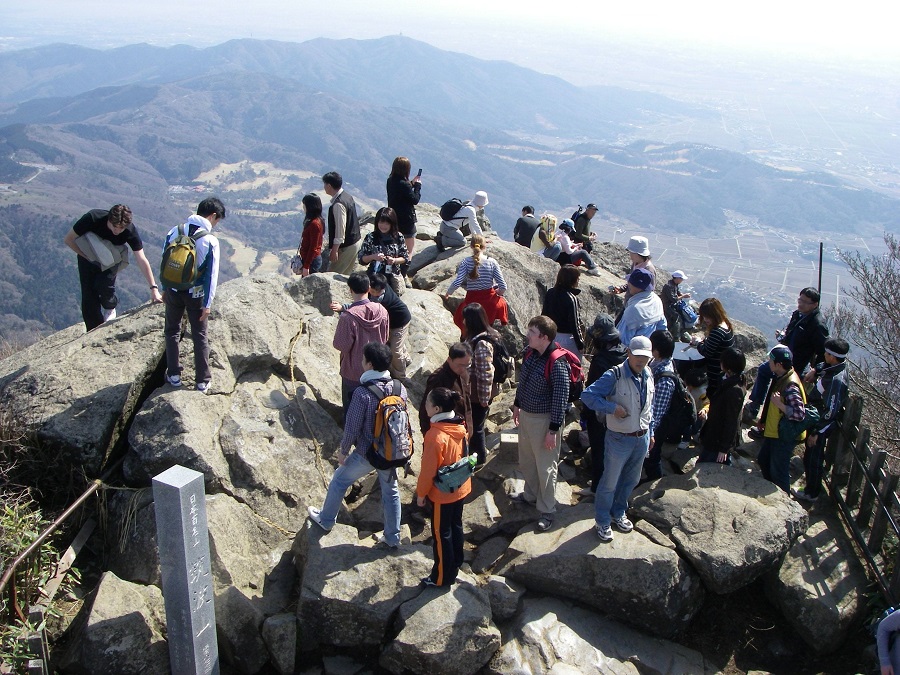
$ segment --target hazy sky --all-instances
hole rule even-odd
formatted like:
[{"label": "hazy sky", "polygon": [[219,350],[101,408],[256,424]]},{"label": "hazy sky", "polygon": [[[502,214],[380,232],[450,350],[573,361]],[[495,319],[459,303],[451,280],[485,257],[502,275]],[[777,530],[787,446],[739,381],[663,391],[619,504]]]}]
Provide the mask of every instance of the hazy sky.
[{"label": "hazy sky", "polygon": [[313,2],[282,0],[156,0],[147,3],[130,0],[5,0],[0,7],[0,48],[17,48],[61,40],[92,46],[115,46],[142,41],[155,44],[192,43],[202,47],[240,37],[301,41],[319,36],[365,38],[401,33],[437,46],[488,58],[506,58],[520,63],[530,44],[545,49],[563,40],[590,49],[593,43],[620,40],[658,45],[672,41],[693,46],[723,46],[820,57],[900,59],[900,41],[896,36],[900,5],[888,0],[816,0],[757,0],[741,3],[718,0],[639,0],[611,2],[561,0],[548,4],[505,0],[382,0],[332,0]]}]

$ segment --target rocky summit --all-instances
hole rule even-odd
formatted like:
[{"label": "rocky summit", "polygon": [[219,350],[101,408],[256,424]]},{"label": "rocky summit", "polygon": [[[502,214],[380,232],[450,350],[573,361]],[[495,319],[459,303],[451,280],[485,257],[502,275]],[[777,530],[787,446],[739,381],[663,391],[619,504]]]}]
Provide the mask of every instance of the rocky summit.
[{"label": "rocky summit", "polygon": [[[202,473],[205,485],[217,634],[224,673],[300,672],[317,665],[327,672],[355,673],[377,667],[393,673],[465,674],[478,672],[699,673],[717,670],[710,657],[677,643],[711,597],[736,591],[765,576],[773,603],[791,616],[802,601],[798,632],[809,641],[840,639],[862,608],[858,598],[819,598],[802,588],[804,561],[842,552],[822,527],[806,538],[806,512],[746,466],[689,468],[641,488],[632,499],[636,531],[603,545],[593,530],[593,508],[574,495],[585,479],[578,462],[561,462],[557,521],[548,532],[534,532],[534,508],[508,498],[520,483],[508,389],[495,399],[486,424],[493,453],[475,479],[463,513],[467,559],[456,585],[448,589],[425,588],[418,583],[431,569],[430,529],[412,517],[415,477],[400,478],[404,537],[397,550],[374,543],[382,521],[378,481],[369,476],[351,490],[334,529],[328,534],[306,522],[307,506],[320,506],[336,464],[335,453],[342,434],[339,359],[331,345],[337,318],[328,304],[348,300],[345,277],[320,273],[304,279],[270,275],[243,277],[223,284],[214,302],[209,330],[213,376],[210,394],[164,385],[163,308],[142,306],[86,334],[77,326],[54,335],[0,362],[0,402],[31,420],[42,442],[59,452],[55,471],[81,470],[92,479],[125,459],[107,480],[128,491],[113,491],[107,501],[106,570],[95,593],[88,594],[61,667],[65,672],[94,673],[166,672],[166,631],[150,480],[176,463]],[[468,250],[438,252],[432,242],[435,226],[421,223],[412,287],[402,297],[410,309],[410,402],[417,411],[427,375],[440,366],[459,335],[450,315],[460,300],[441,298]],[[510,323],[502,333],[510,348],[520,353],[528,320],[540,312],[544,293],[554,282],[558,266],[514,244],[490,236],[487,254],[498,261],[507,280]],[[581,309],[588,324],[598,312],[615,312],[622,300],[606,291],[628,271],[625,252],[604,246],[601,275],[581,277]],[[738,343],[753,364],[762,361],[767,343],[757,330],[737,324]],[[833,565],[813,581],[819,589],[845,587],[856,568]],[[571,446],[579,451],[577,422],[565,429]],[[192,364],[190,339],[184,341],[183,363]],[[423,442],[414,423],[417,448]]]}]

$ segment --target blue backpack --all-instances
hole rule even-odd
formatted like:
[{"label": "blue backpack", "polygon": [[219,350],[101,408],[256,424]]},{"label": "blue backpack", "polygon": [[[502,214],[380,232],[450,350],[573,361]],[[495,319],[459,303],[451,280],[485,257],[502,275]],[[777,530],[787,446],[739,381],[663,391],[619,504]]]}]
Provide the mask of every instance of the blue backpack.
[{"label": "blue backpack", "polygon": [[686,327],[694,326],[698,320],[698,315],[690,305],[686,299],[682,298],[675,303],[675,309],[682,319]]}]

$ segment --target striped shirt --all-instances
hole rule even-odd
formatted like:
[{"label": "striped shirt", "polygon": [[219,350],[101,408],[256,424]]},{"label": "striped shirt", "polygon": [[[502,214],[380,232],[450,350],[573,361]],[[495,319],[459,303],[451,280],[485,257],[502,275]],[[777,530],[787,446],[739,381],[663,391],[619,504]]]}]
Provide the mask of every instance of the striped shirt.
[{"label": "striped shirt", "polygon": [[[675,383],[671,377],[659,377],[663,372],[675,374],[671,359],[665,359],[652,364],[651,368],[654,378],[655,389],[652,404],[652,418],[649,430],[650,436],[654,436],[656,428],[668,411],[675,388]],[[659,439],[660,444],[666,439]]]},{"label": "striped shirt", "polygon": [[697,346],[697,350],[705,359],[708,381],[708,390],[710,394],[716,391],[721,381],[721,355],[724,350],[734,345],[734,332],[725,326],[720,325],[712,329],[706,338]]},{"label": "striped shirt", "polygon": [[478,276],[475,280],[469,277],[474,267],[474,258],[470,256],[461,261],[457,270],[457,275],[447,291],[447,295],[451,294],[465,282],[467,291],[487,290],[496,287],[501,290],[506,290],[507,286],[505,280],[497,262],[493,258],[482,257],[478,267]]}]

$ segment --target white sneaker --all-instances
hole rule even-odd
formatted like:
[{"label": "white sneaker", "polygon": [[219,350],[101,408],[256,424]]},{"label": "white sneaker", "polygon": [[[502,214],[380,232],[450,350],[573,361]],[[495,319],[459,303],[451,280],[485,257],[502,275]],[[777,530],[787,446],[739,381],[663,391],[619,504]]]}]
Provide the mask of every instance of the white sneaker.
[{"label": "white sneaker", "polygon": [[316,524],[319,527],[327,532],[331,532],[331,528],[327,528],[322,524],[321,520],[320,509],[313,507],[308,507],[308,514],[309,520]]},{"label": "white sneaker", "polygon": [[101,311],[104,321],[105,322],[116,318],[117,314],[116,313],[116,308],[108,309],[103,308]]},{"label": "white sneaker", "polygon": [[587,271],[587,275],[592,276],[599,276],[601,275],[600,271],[598,267],[593,267],[595,268],[592,268]]},{"label": "white sneaker", "polygon": [[209,392],[210,388],[210,382],[198,382],[196,385],[196,390],[200,392],[205,394]]},{"label": "white sneaker", "polygon": [[167,373],[165,377],[167,382],[170,386],[177,387],[182,386],[182,382],[179,374],[173,375],[168,375]]},{"label": "white sneaker", "polygon": [[605,542],[609,542],[613,540],[613,531],[609,525],[601,525],[597,524],[595,529],[600,540]]},{"label": "white sneaker", "polygon": [[624,533],[630,533],[633,529],[633,525],[631,521],[624,515],[619,518],[613,520],[612,522],[618,530]]}]

